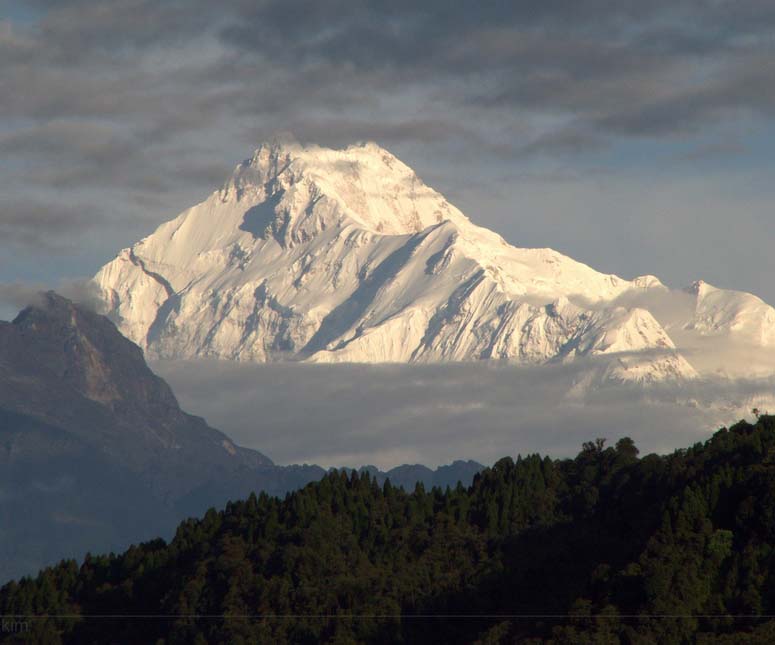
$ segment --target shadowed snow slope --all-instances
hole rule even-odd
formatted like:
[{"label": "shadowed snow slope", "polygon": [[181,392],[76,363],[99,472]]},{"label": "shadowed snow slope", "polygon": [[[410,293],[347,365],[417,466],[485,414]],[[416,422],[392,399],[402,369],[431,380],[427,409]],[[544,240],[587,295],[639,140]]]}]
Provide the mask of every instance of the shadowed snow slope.
[{"label": "shadowed snow slope", "polygon": [[[426,362],[500,359],[533,364],[570,360],[578,356],[610,357],[609,378],[647,383],[673,378],[692,378],[697,374],[660,322],[639,300],[669,292],[654,276],[646,276],[629,281],[599,272],[550,249],[521,249],[507,244],[498,234],[475,225],[399,160],[372,142],[337,151],[292,143],[274,143],[261,146],[250,159],[239,165],[222,189],[167,223],[104,266],[95,277],[112,318],[123,332],[154,358],[213,357],[245,361],[302,360],[312,362]],[[775,332],[774,310],[751,295],[718,290],[680,326],[687,335],[737,333],[737,319],[767,343]]]}]

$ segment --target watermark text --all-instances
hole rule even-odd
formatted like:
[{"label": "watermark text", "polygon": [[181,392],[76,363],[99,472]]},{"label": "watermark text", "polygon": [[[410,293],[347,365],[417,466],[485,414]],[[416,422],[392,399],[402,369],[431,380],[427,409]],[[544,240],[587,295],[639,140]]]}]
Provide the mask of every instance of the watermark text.
[{"label": "watermark text", "polygon": [[16,634],[29,632],[29,624],[27,621],[12,617],[2,617],[0,620],[0,634]]}]

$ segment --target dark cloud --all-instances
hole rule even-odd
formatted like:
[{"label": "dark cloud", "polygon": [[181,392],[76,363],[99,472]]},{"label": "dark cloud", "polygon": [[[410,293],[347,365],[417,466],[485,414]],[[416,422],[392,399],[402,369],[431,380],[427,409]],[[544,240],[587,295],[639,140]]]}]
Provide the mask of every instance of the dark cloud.
[{"label": "dark cloud", "polygon": [[[81,234],[115,249],[125,246],[217,187],[234,164],[277,130],[292,130],[298,139],[336,146],[370,138],[392,149],[479,220],[520,244],[535,224],[517,220],[513,205],[526,197],[509,188],[529,177],[620,173],[618,158],[601,170],[595,155],[646,140],[683,149],[670,151],[670,159],[680,169],[702,160],[738,157],[745,144],[728,145],[730,125],[770,122],[775,104],[772,61],[775,8],[763,2],[593,0],[485,3],[267,0],[262,1],[140,0],[48,2],[8,2],[5,22],[0,20],[0,168],[0,247],[43,244],[62,247]],[[534,244],[555,245],[552,228],[543,228]],[[586,258],[596,266],[598,254],[618,252],[610,244]],[[616,260],[609,270],[630,271]],[[583,253],[578,244],[561,250]]]},{"label": "dark cloud", "polygon": [[[775,12],[748,3],[742,13],[728,3],[602,2],[499,3],[487,8],[467,3],[361,3],[314,3],[282,1],[240,8],[237,22],[220,33],[224,43],[291,66],[323,66],[376,74],[395,86],[455,79],[459,96],[447,95],[447,99],[524,110],[544,110],[572,115],[578,125],[615,134],[658,134],[696,128],[733,107],[770,111],[769,86],[742,82],[740,77],[768,75],[771,67],[762,60],[772,53],[768,34],[775,21]],[[731,57],[740,62],[736,66],[723,64]]]},{"label": "dark cloud", "polygon": [[521,154],[530,156],[538,154],[548,155],[569,154],[579,154],[587,152],[591,149],[603,147],[606,142],[605,138],[598,134],[581,129],[577,129],[572,128],[563,128],[537,137],[529,143],[523,146],[517,151]]},{"label": "dark cloud", "polygon": [[53,250],[74,242],[80,230],[87,228],[102,219],[100,213],[90,206],[67,205],[55,202],[48,203],[35,201],[6,201],[0,197],[0,237],[6,245],[15,245],[42,250]]},{"label": "dark cloud", "polygon": [[[775,12],[763,6],[710,2],[546,2],[494,3],[486,8],[474,3],[307,2],[302,0],[222,3],[123,0],[108,5],[86,2],[46,6],[39,23],[28,29],[7,26],[0,44],[8,58],[2,75],[11,91],[3,93],[4,113],[44,119],[68,117],[145,118],[158,133],[192,130],[219,116],[234,112],[260,116],[280,109],[310,116],[320,110],[384,103],[384,95],[374,102],[374,92],[434,92],[428,108],[435,115],[473,103],[481,109],[502,107],[527,112],[538,110],[571,117],[576,128],[639,135],[674,131],[714,119],[732,107],[769,112],[772,104],[767,59],[772,53],[771,33]],[[377,109],[370,122],[376,126],[384,115]]]}]

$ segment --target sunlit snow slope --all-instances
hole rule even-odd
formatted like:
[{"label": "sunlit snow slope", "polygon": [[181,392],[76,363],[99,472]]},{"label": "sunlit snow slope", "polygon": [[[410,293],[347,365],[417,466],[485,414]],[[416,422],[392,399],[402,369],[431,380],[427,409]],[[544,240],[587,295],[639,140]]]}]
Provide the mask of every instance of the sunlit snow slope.
[{"label": "sunlit snow slope", "polygon": [[[213,357],[246,361],[301,360],[316,362],[422,362],[502,359],[535,364],[584,356],[609,357],[607,377],[644,382],[696,377],[696,371],[679,352],[662,324],[637,301],[668,291],[654,276],[629,281],[599,272],[550,249],[516,249],[493,232],[477,226],[393,155],[371,142],[338,151],[292,143],[262,145],[251,158],[239,165],[221,190],[164,225],[104,266],[95,277],[111,315],[124,334],[141,346],[150,358]],[[735,332],[736,324],[770,344],[775,336],[775,311],[751,295],[701,288],[696,310],[680,327],[688,334]]]}]

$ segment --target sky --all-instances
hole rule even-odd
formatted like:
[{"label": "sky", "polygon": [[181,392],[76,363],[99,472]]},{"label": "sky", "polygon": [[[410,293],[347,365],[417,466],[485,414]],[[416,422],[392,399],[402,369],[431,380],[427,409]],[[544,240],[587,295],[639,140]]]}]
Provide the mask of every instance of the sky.
[{"label": "sky", "polygon": [[54,287],[94,274],[102,263],[220,186],[237,163],[278,132],[291,132],[298,140],[336,147],[371,139],[394,153],[476,222],[496,230],[514,245],[554,248],[603,271],[629,278],[650,272],[675,288],[701,278],[720,287],[748,290],[775,304],[773,196],[773,144],[775,140],[775,5],[757,0],[649,0],[559,0],[485,3],[267,0],[260,1],[144,0],[89,1],[0,0],[0,281],[8,294],[28,285]]}]

